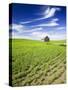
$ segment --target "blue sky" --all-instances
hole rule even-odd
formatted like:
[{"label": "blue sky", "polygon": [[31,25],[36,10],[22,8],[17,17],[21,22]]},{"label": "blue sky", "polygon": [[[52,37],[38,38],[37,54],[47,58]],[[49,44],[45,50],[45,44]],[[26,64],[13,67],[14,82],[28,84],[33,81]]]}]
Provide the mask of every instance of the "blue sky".
[{"label": "blue sky", "polygon": [[49,36],[51,40],[62,40],[66,39],[66,7],[62,6],[55,6],[45,5],[41,5],[25,4],[12,4],[12,23],[10,23],[10,35],[12,32],[12,38],[23,38],[27,39],[40,40],[44,38],[45,36]]}]

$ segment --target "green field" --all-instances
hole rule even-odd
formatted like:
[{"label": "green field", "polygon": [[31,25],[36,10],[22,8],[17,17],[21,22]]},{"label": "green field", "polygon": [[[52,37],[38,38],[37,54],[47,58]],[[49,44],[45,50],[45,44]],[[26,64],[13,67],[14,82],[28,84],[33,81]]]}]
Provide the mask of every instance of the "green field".
[{"label": "green field", "polygon": [[66,48],[65,41],[54,41],[46,42],[33,40],[19,39],[13,39],[12,42],[12,86],[19,86],[34,85],[41,85],[54,84],[58,84],[62,83],[61,84],[66,82]]}]

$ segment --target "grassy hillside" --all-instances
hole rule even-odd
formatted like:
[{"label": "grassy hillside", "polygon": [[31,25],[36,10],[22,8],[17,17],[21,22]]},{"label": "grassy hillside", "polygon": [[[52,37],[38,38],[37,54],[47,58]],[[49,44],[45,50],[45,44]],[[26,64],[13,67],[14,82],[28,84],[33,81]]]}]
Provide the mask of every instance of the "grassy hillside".
[{"label": "grassy hillside", "polygon": [[36,41],[23,39],[13,39],[12,42],[12,85],[15,86],[31,85],[40,85],[45,84],[43,85],[50,84],[56,84],[65,83],[65,76],[66,72],[65,74],[66,68],[66,48],[65,41],[51,41],[48,43],[40,41]]}]

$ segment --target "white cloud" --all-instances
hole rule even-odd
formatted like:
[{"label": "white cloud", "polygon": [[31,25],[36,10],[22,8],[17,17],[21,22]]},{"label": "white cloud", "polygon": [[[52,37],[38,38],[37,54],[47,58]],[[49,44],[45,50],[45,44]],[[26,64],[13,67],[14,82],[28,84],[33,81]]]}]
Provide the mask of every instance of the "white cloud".
[{"label": "white cloud", "polygon": [[10,25],[9,29],[15,30],[19,32],[21,32],[24,28],[24,26],[20,24],[13,24],[11,25]]},{"label": "white cloud", "polygon": [[[44,38],[45,36],[49,36],[50,38],[50,40],[61,40],[66,39],[66,34],[65,33],[61,33],[55,32],[54,34],[53,30],[51,34],[51,32],[43,32],[42,28],[36,28],[32,29],[32,31],[30,30],[27,31],[30,32],[30,33],[26,35],[17,33],[16,32],[12,32],[12,36],[9,37],[12,38],[10,37],[15,38],[16,38],[23,39],[21,38],[27,39],[40,40]],[[61,30],[62,29],[65,27],[56,27]],[[15,27],[14,29],[16,29]],[[24,31],[24,30],[23,29],[23,31]],[[25,32],[26,32],[26,31],[25,30]]]},{"label": "white cloud", "polygon": [[44,14],[44,18],[49,18],[54,16],[56,11],[59,11],[61,9],[59,8],[51,8],[51,9],[48,7]]},{"label": "white cloud", "polygon": [[40,27],[42,26],[51,27],[60,25],[56,22],[60,19],[57,18],[55,18],[53,19],[47,23],[45,23],[33,26],[32,27],[40,26]]},{"label": "white cloud", "polygon": [[[51,8],[49,7],[42,13],[43,17],[31,20],[32,21],[20,22],[20,24],[25,24],[34,22],[40,20],[50,18],[54,16],[56,12],[56,11],[60,11],[62,9],[55,7]],[[56,20],[57,20],[57,19],[56,18]]]},{"label": "white cloud", "polygon": [[62,40],[66,39],[66,35],[65,34],[61,34],[57,33],[59,34],[53,34],[50,36],[51,40]]},{"label": "white cloud", "polygon": [[58,27],[55,29],[60,30],[66,30],[66,28],[64,27]]},{"label": "white cloud", "polygon": [[40,40],[44,38],[45,36],[49,36],[50,40],[62,40],[66,39],[66,34],[64,33],[56,33],[55,31],[55,34],[52,30],[52,33],[48,32],[40,32],[36,31],[38,32],[32,32],[30,35],[31,38],[33,39]]},{"label": "white cloud", "polygon": [[32,37],[40,40],[44,38],[45,36],[49,36],[49,34],[45,32],[33,32],[29,35]]},{"label": "white cloud", "polygon": [[60,11],[60,8],[55,8],[57,7],[53,8],[48,7],[45,11],[44,13],[43,11],[44,16],[42,18],[34,19],[36,20],[34,21],[39,20],[50,18],[54,16],[56,12],[56,11]]},{"label": "white cloud", "polygon": [[31,21],[27,21],[23,22],[20,22],[20,24],[25,24],[33,22]]},{"label": "white cloud", "polygon": [[60,20],[58,18],[54,18],[53,20],[52,18],[52,22],[56,22]]},{"label": "white cloud", "polygon": [[42,28],[40,26],[39,28],[35,28],[28,30],[24,30],[21,32],[33,32],[42,30]]},{"label": "white cloud", "polygon": [[33,39],[29,36],[21,35],[15,35],[13,36],[12,37],[12,38],[21,39]]},{"label": "white cloud", "polygon": [[62,40],[66,39],[66,35],[64,34],[53,34],[51,35],[47,33],[39,32],[34,32],[28,36],[24,35],[14,35],[12,38],[25,39],[40,40],[42,39],[46,36],[49,36],[50,40]]},{"label": "white cloud", "polygon": [[[31,30],[27,29],[25,29],[27,28],[23,26],[25,25],[16,24],[12,24],[12,26],[11,24],[9,28],[13,30],[15,30],[19,33],[20,33],[28,32],[26,33],[31,32],[39,31],[43,29],[42,27],[30,29]],[[13,31],[13,33],[14,33],[14,32]]]},{"label": "white cloud", "polygon": [[34,35],[38,37],[42,37],[47,36],[47,33],[41,32],[34,32],[30,35]]},{"label": "white cloud", "polygon": [[50,7],[49,7],[45,10],[44,15],[46,14],[47,15],[50,11]]},{"label": "white cloud", "polygon": [[45,26],[49,27],[58,26],[59,24],[55,22],[49,22],[51,23],[42,24],[36,25],[39,26]]}]

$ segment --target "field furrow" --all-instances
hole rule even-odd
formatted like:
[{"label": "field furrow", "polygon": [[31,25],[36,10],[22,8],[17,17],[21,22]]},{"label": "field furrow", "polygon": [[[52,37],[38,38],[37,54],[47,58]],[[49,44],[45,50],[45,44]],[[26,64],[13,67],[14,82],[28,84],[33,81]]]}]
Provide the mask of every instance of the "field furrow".
[{"label": "field furrow", "polygon": [[[66,75],[66,47],[62,45],[61,47],[60,43],[61,44],[60,40],[59,42],[57,41],[58,42],[54,41],[49,43],[37,41],[27,40],[14,40],[13,38],[12,43],[12,85],[14,86],[18,86],[33,85],[40,85],[45,84],[43,85],[50,84],[56,84],[65,83],[66,77],[65,79]],[[64,42],[62,41],[63,44]],[[57,43],[59,44],[56,44]]]}]

